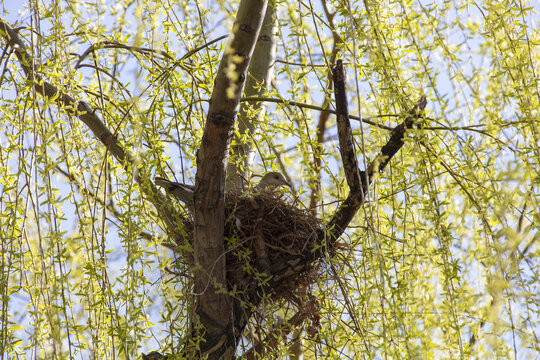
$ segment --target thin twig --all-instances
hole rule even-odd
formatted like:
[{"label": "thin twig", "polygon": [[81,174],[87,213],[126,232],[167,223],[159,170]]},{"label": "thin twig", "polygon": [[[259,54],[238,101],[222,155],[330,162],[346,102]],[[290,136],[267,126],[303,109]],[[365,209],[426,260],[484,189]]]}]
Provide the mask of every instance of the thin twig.
[{"label": "thin twig", "polygon": [[133,175],[141,189],[155,206],[170,232],[176,240],[181,240],[182,236],[177,230],[177,221],[183,217],[169,206],[166,199],[148,177],[144,168],[138,166],[137,162],[130,152],[124,149],[114,134],[110,131],[88,103],[80,100],[76,100],[71,96],[63,92],[47,81],[36,71],[37,67],[33,59],[26,50],[26,46],[19,36],[17,32],[6,23],[0,20],[0,35],[13,49],[21,67],[37,93],[46,98],[55,99],[60,109],[71,116],[75,116],[85,123],[94,134],[105,146],[118,161],[125,166],[126,171],[134,167]]},{"label": "thin twig", "polygon": [[[297,107],[315,110],[322,111],[326,111],[332,114],[336,114],[336,111],[328,108],[323,108],[319,106],[303,103],[274,98],[262,97],[245,97],[240,100],[243,101],[253,102],[262,101],[275,103],[295,106]],[[349,115],[350,119],[358,120],[370,125],[383,129],[391,131],[394,128],[381,124],[375,122],[369,118],[361,118],[357,116]],[[397,114],[395,115],[379,115],[374,117],[386,117],[395,116],[397,117],[401,115]]]}]

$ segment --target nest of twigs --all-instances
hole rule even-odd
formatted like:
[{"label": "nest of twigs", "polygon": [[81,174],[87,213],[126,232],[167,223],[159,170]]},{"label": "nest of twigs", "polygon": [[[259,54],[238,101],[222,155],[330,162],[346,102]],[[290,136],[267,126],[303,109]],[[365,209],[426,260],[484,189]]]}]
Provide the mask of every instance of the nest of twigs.
[{"label": "nest of twigs", "polygon": [[297,208],[285,202],[278,196],[271,192],[262,192],[254,194],[239,193],[227,193],[225,212],[226,218],[225,227],[227,274],[230,288],[234,287],[250,298],[252,291],[269,290],[273,298],[288,298],[298,287],[299,283],[310,283],[316,272],[315,264],[312,260],[306,259],[309,263],[302,267],[302,271],[294,273],[276,282],[270,278],[282,274],[270,273],[273,265],[285,261],[293,256],[300,256],[311,253],[314,248],[320,245],[320,235],[322,228],[320,220],[303,210]]},{"label": "nest of twigs", "polygon": [[[265,293],[273,299],[290,299],[300,284],[308,284],[312,282],[317,273],[317,261],[311,256],[304,256],[320,245],[320,235],[323,230],[321,221],[307,212],[287,203],[279,196],[271,192],[248,193],[242,192],[230,192],[226,194],[224,236],[225,240],[228,288],[246,301],[251,302]],[[275,272],[275,265],[295,257],[305,262],[299,271],[291,272],[285,276]],[[187,224],[188,238],[192,238],[192,224]],[[284,271],[291,270],[285,266]]]}]

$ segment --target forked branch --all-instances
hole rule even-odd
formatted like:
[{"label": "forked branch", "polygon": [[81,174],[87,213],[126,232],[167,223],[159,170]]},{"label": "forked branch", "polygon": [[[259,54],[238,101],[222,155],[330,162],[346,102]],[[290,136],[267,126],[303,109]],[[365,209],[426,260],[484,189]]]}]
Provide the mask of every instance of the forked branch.
[{"label": "forked branch", "polygon": [[[426,104],[426,99],[423,95],[409,112],[402,123],[393,129],[389,140],[377,156],[369,165],[366,171],[359,170],[353,143],[352,131],[350,125],[345,88],[345,77],[342,62],[338,61],[334,71],[337,122],[340,150],[346,177],[350,190],[349,194],[325,227],[325,231],[321,231],[318,235],[320,244],[326,244],[332,249],[366,199],[365,196],[376,172],[382,172],[395,154],[400,150],[404,143],[403,139],[407,131],[413,127],[421,116]],[[289,278],[310,268],[311,262],[322,257],[326,248],[322,246],[315,249],[306,249],[302,254],[283,257],[281,261],[271,265],[269,273],[273,275],[272,281],[275,285]]]},{"label": "forked branch", "polygon": [[[341,59],[333,70],[335,89],[337,123],[340,148],[346,179],[350,189],[350,193],[324,229],[317,233],[317,244],[326,245],[330,250],[335,251],[335,243],[340,237],[364,202],[369,186],[376,172],[382,172],[391,159],[400,149],[404,143],[403,139],[408,129],[412,128],[421,116],[426,104],[426,98],[422,97],[407,114],[405,120],[399,125],[393,129],[389,140],[375,159],[369,165],[366,171],[359,170],[356,154],[353,143],[353,136],[349,119],[347,98],[345,88],[345,76]],[[308,273],[315,262],[324,256],[325,246],[308,247],[302,254],[284,256],[277,262],[271,265],[268,272],[272,275],[270,287],[278,288],[281,284],[294,281],[296,274]],[[275,343],[281,336],[288,335],[292,328],[291,324],[300,325],[313,311],[300,308],[297,314],[288,321],[289,326],[283,326],[271,332],[265,340],[257,344],[245,354],[245,358],[254,358],[256,354],[262,354],[266,345]]]},{"label": "forked branch", "polygon": [[393,157],[401,148],[404,143],[403,139],[408,129],[411,129],[421,116],[427,102],[423,95],[408,113],[404,121],[393,129],[389,140],[376,157],[369,165],[366,171],[359,171],[358,163],[354,149],[352,134],[347,106],[347,100],[345,88],[345,76],[341,59],[334,69],[335,94],[338,132],[341,155],[346,178],[350,189],[350,193],[327,225],[328,233],[330,242],[335,242],[342,234],[352,220],[354,216],[365,200],[365,196],[376,172],[382,172]]}]

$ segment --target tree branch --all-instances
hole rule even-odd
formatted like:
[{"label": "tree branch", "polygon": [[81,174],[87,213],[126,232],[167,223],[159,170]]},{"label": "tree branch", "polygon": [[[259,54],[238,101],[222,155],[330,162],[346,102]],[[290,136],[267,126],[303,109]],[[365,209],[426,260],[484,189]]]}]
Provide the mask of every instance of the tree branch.
[{"label": "tree branch", "polygon": [[[244,93],[244,97],[257,96],[262,96],[266,93],[272,77],[276,51],[276,41],[275,34],[277,31],[277,14],[274,8],[277,5],[268,3],[263,23],[249,67],[248,75],[245,86]],[[238,132],[239,136],[234,136],[234,144],[231,149],[231,154],[237,158],[229,161],[227,173],[227,189],[243,188],[243,178],[246,178],[246,170],[251,167],[252,155],[254,150],[253,141],[253,135],[257,132],[258,124],[264,109],[264,102],[258,102],[252,106],[252,110],[259,113],[254,117],[248,116],[248,103],[242,103],[238,117]],[[241,139],[247,134],[247,141]]]},{"label": "tree branch", "polygon": [[[412,128],[421,116],[427,102],[425,95],[414,105],[402,123],[393,129],[389,140],[374,161],[369,164],[366,172],[359,170],[352,140],[352,131],[350,127],[345,90],[345,77],[341,60],[334,69],[334,75],[336,103],[336,108],[340,149],[347,182],[350,188],[350,192],[326,226],[326,231],[322,231],[318,234],[319,242],[323,244],[333,245],[343,233],[365,200],[365,195],[376,171],[381,173],[394,155],[400,150],[404,143],[403,139],[408,129]],[[300,255],[293,255],[285,257],[279,262],[271,265],[268,273],[273,276],[270,286],[280,283],[297,274],[307,270],[311,266],[311,262],[323,255],[324,246],[314,250],[309,248]]]},{"label": "tree branch", "polygon": [[154,205],[167,227],[170,233],[174,234],[175,240],[181,240],[182,236],[177,229],[177,221],[183,217],[173,209],[167,205],[166,198],[161,195],[159,191],[146,174],[143,168],[137,168],[137,164],[131,153],[123,148],[114,134],[105,125],[87,102],[80,101],[61,91],[55,86],[45,80],[41,75],[37,73],[33,58],[29,55],[23,42],[16,31],[0,19],[0,33],[7,44],[13,48],[20,65],[36,92],[46,98],[56,99],[58,106],[67,114],[78,118],[85,123],[97,138],[104,144],[107,149],[127,170],[131,167],[135,168],[134,177],[141,189]]},{"label": "tree branch", "polygon": [[331,242],[335,242],[341,235],[365,200],[369,185],[372,181],[375,172],[382,172],[393,156],[400,150],[404,143],[403,139],[407,130],[413,126],[420,117],[426,105],[427,101],[424,95],[409,112],[405,120],[399,125],[393,129],[389,140],[377,156],[369,165],[366,172],[358,170],[358,165],[352,141],[352,132],[349,120],[345,90],[345,77],[341,60],[339,60],[334,70],[336,104],[338,131],[341,155],[346,176],[350,191],[349,195],[339,208],[327,226]]},{"label": "tree branch", "polygon": [[347,182],[351,192],[357,192],[361,190],[361,181],[359,168],[353,143],[352,131],[349,118],[348,105],[345,83],[345,77],[342,60],[338,60],[333,72],[335,91],[336,112],[338,133],[340,148],[340,152]]},{"label": "tree branch", "polygon": [[[323,108],[319,106],[288,100],[274,98],[262,97],[245,97],[240,100],[243,102],[270,102],[280,104],[295,106],[301,108],[310,109],[319,111],[323,112],[327,112],[331,114],[336,114],[336,111],[328,108]],[[393,128],[376,122],[367,118],[351,115],[350,114],[350,119],[361,121],[364,123],[383,129],[391,131]],[[396,117],[400,115],[388,114],[390,115],[378,115],[373,117],[389,117],[394,116]]]}]

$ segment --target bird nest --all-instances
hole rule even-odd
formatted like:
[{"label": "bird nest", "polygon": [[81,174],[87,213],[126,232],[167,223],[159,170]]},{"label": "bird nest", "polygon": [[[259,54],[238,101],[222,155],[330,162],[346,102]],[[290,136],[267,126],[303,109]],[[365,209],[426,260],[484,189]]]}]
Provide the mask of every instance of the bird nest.
[{"label": "bird nest", "polygon": [[[321,221],[304,210],[299,209],[285,202],[277,195],[272,192],[263,191],[258,193],[230,192],[226,195],[224,232],[228,286],[231,291],[252,304],[263,293],[270,294],[272,299],[290,299],[300,284],[311,283],[317,271],[316,261],[310,254],[321,245],[321,234],[324,230]],[[291,271],[290,267],[275,266],[292,258],[301,259],[302,265],[295,267],[296,271]],[[192,224],[187,224],[188,239],[192,237]]]},{"label": "bird nest", "polygon": [[[261,192],[249,196],[244,193],[228,193],[225,208],[226,221],[224,233],[226,241],[227,255],[227,276],[230,288],[239,290],[249,297],[253,290],[262,289],[270,290],[273,298],[282,298],[290,296],[300,283],[310,283],[316,269],[312,260],[305,264],[299,272],[293,272],[288,276],[283,277],[281,273],[275,273],[272,269],[274,265],[284,262],[294,257],[301,258],[320,245],[320,235],[322,231],[321,221],[307,212],[288,204],[272,192]],[[280,282],[273,281],[272,277],[280,277]]]}]

